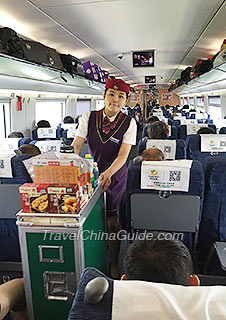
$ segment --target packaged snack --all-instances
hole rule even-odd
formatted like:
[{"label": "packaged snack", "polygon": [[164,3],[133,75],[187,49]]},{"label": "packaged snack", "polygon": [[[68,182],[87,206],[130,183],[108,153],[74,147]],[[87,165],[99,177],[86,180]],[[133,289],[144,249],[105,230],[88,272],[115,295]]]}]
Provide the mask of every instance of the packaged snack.
[{"label": "packaged snack", "polygon": [[79,184],[73,185],[54,184],[56,185],[49,185],[48,190],[49,212],[49,213],[68,214],[75,214],[79,212],[80,208],[80,197]]},{"label": "packaged snack", "polygon": [[50,184],[41,184],[29,183],[25,183],[19,188],[21,200],[22,210],[25,213],[41,213],[48,212],[48,201],[47,188]]}]

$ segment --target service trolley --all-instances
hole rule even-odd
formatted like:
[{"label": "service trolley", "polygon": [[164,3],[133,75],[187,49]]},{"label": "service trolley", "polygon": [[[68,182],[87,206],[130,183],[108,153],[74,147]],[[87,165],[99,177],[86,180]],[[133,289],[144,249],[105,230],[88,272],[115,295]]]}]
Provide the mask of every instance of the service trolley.
[{"label": "service trolley", "polygon": [[19,229],[19,233],[22,263],[25,285],[25,291],[29,320],[66,320],[75,294],[78,281],[84,268],[90,266],[95,267],[106,273],[107,261],[106,254],[105,213],[104,196],[102,192],[102,187],[99,185],[92,196],[78,215],[72,214],[31,214],[20,212],[17,215],[17,222]]}]

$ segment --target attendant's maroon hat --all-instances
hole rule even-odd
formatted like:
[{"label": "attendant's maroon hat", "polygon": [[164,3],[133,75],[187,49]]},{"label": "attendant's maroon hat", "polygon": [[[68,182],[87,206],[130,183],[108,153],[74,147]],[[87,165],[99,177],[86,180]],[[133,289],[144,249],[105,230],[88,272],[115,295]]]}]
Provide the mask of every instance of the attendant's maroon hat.
[{"label": "attendant's maroon hat", "polygon": [[105,88],[110,89],[118,90],[129,94],[130,90],[130,84],[125,83],[122,79],[106,79],[106,83]]}]

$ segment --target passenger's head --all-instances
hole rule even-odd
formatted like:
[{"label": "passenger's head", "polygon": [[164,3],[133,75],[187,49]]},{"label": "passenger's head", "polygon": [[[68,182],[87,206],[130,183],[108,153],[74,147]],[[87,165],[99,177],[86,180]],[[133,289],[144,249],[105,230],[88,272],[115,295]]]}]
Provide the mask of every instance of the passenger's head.
[{"label": "passenger's head", "polygon": [[197,134],[216,134],[216,130],[213,128],[207,127],[204,127],[200,128],[197,132]]},{"label": "passenger's head", "polygon": [[13,132],[9,134],[8,137],[9,138],[24,138],[24,136],[22,132]]},{"label": "passenger's head", "polygon": [[189,251],[181,241],[175,240],[165,240],[165,233],[159,233],[150,240],[137,240],[131,244],[127,251],[124,261],[124,267],[125,275],[122,276],[122,280],[139,280],[162,283],[185,285],[199,285],[199,281],[197,276],[192,275],[193,271],[193,265],[191,256]]},{"label": "passenger's head", "polygon": [[46,120],[40,120],[39,122],[38,120],[37,127],[40,128],[47,128],[51,127],[49,122]]},{"label": "passenger's head", "polygon": [[145,150],[141,153],[142,161],[161,161],[165,160],[164,153],[163,155],[162,151],[156,148],[150,148]]},{"label": "passenger's head", "polygon": [[147,120],[147,124],[151,124],[157,121],[159,121],[159,118],[156,116],[150,116]]},{"label": "passenger's head", "polygon": [[41,153],[38,147],[34,145],[30,144],[26,144],[21,146],[20,146],[18,150],[15,150],[15,152],[17,155],[28,154],[32,156],[33,157],[37,155],[41,154]]},{"label": "passenger's head", "polygon": [[65,118],[64,116],[63,123],[67,124],[65,123],[74,123],[74,119],[70,116],[66,116]]},{"label": "passenger's head", "polygon": [[157,121],[149,125],[147,132],[148,132],[148,137],[151,139],[167,139],[169,135],[169,130],[168,125],[161,121]]}]

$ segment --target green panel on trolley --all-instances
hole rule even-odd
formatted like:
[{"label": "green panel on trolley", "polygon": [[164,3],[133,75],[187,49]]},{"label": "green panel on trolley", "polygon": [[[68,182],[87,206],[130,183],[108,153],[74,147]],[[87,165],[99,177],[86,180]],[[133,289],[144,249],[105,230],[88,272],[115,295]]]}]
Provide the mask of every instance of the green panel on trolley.
[{"label": "green panel on trolley", "polygon": [[[27,232],[26,237],[29,265],[29,268],[34,315],[35,320],[43,319],[54,320],[58,319],[62,320],[66,320],[71,306],[71,303],[63,301],[55,301],[45,298],[44,288],[43,273],[47,271],[66,272],[70,272],[75,273],[74,241],[73,241],[68,238],[64,240],[61,233],[55,233],[55,238],[50,234]],[[59,262],[55,263],[47,262],[39,262],[39,245],[46,246],[63,246],[63,263]],[[59,253],[55,248],[51,249],[43,249],[43,259],[59,259]]]},{"label": "green panel on trolley", "polygon": [[103,272],[106,272],[107,268],[106,249],[106,234],[104,234],[104,220],[102,206],[102,200],[103,199],[99,198],[87,219],[86,220],[83,226],[84,251],[84,255],[85,267],[94,267],[98,269]]}]

